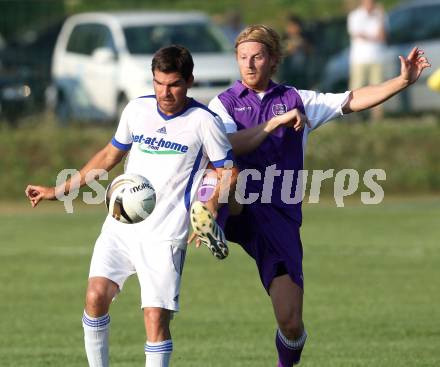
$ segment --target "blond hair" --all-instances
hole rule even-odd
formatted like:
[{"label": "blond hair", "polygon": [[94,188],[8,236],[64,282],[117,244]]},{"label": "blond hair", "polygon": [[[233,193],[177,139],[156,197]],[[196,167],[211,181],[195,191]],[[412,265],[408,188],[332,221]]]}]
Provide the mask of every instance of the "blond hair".
[{"label": "blond hair", "polygon": [[275,72],[282,59],[282,49],[281,44],[280,37],[276,31],[270,27],[262,24],[257,24],[248,26],[237,36],[235,44],[235,51],[241,43],[248,42],[256,42],[261,43],[265,45],[270,56],[275,62],[272,72],[272,74]]}]

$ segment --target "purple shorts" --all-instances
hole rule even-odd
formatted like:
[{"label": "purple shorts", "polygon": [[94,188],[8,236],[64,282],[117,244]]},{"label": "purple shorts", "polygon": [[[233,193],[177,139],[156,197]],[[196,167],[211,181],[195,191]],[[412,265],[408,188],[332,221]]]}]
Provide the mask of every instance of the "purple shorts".
[{"label": "purple shorts", "polygon": [[228,240],[240,244],[243,248],[256,262],[259,272],[260,278],[265,289],[269,294],[269,288],[273,279],[278,276],[289,274],[290,278],[300,287],[304,288],[302,265],[303,251],[300,236],[300,225],[287,214],[285,210],[266,204],[254,203],[249,205],[245,205],[241,214],[237,216],[228,216],[226,206],[220,209],[217,221],[223,229]]}]

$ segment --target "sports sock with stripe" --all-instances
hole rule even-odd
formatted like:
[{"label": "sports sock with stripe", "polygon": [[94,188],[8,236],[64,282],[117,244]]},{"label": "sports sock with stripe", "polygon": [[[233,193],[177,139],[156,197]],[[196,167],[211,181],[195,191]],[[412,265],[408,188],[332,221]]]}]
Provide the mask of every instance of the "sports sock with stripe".
[{"label": "sports sock with stripe", "polygon": [[173,347],[173,344],[171,339],[159,342],[151,342],[147,341],[145,345],[146,367],[168,367]]},{"label": "sports sock with stripe", "polygon": [[304,330],[302,335],[298,339],[294,340],[290,340],[282,334],[281,330],[278,329],[276,335],[276,345],[278,352],[279,360],[278,367],[291,367],[294,365],[299,363],[304,345],[306,341],[307,335],[306,331]]},{"label": "sports sock with stripe", "polygon": [[96,318],[88,316],[84,310],[83,319],[84,339],[86,352],[88,361],[90,367],[109,367],[109,348],[108,343],[109,335],[110,317],[108,314]]}]

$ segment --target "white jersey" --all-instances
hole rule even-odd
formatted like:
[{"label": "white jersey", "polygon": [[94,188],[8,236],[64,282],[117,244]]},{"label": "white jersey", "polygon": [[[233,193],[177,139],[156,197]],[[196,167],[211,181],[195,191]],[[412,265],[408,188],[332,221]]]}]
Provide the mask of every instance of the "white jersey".
[{"label": "white jersey", "polygon": [[112,143],[116,147],[122,150],[130,150],[124,173],[135,173],[145,176],[153,185],[156,192],[156,206],[152,214],[145,220],[137,224],[121,224],[109,216],[104,224],[104,228],[111,226],[130,235],[147,237],[153,243],[167,242],[177,247],[184,248],[187,240],[189,220],[189,208],[202,178],[201,174],[210,160],[216,168],[224,166],[225,161],[232,160],[232,149],[221,120],[206,107],[192,99],[182,111],[173,115],[165,115],[159,110],[155,96],[145,96],[131,101],[124,110]]}]

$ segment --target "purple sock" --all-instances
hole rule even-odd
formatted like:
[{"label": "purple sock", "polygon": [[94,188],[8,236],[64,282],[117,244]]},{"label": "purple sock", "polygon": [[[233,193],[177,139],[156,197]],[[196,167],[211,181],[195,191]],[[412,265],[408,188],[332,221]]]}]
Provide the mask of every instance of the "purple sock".
[{"label": "purple sock", "polygon": [[302,336],[296,340],[292,341],[283,336],[279,329],[276,334],[276,341],[275,339],[279,359],[278,363],[278,367],[291,367],[294,365],[299,363],[301,355],[307,336],[305,329]]}]

